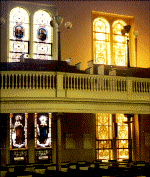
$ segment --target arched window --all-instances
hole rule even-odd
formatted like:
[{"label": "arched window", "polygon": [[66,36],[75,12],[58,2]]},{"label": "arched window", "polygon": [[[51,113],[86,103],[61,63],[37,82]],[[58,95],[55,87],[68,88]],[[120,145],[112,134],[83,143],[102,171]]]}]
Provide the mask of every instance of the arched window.
[{"label": "arched window", "polygon": [[52,27],[50,25],[51,18],[49,14],[49,13],[45,12],[47,11],[40,10],[36,12],[35,12],[34,16],[33,25],[33,44],[34,45],[33,48],[34,57],[32,58],[37,59],[50,60],[52,55]]},{"label": "arched window", "polygon": [[116,65],[121,66],[126,66],[127,64],[127,35],[123,35],[122,36],[121,31],[126,24],[124,21],[118,20],[114,22],[112,26],[113,30],[113,52],[115,63]]},{"label": "arched window", "polygon": [[93,23],[93,41],[94,57],[94,63],[97,64],[110,64],[110,37],[109,33],[110,29],[109,24],[104,18],[96,18]]},{"label": "arched window", "polygon": [[9,61],[12,62],[18,62],[21,55],[24,54],[28,54],[29,52],[29,16],[26,10],[22,8],[18,7],[12,9],[10,13],[10,19],[9,26],[10,24],[9,33]]}]

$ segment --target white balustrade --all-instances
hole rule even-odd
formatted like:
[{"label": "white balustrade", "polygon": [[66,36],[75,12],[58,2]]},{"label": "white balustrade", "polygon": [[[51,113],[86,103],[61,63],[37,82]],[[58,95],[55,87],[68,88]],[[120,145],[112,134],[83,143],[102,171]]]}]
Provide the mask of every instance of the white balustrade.
[{"label": "white balustrade", "polygon": [[[55,89],[57,93],[58,92],[61,91],[61,94],[57,94],[63,97],[65,97],[69,91],[69,93],[74,93],[79,92],[78,93],[82,94],[82,98],[84,97],[85,93],[94,93],[92,94],[98,93],[103,94],[101,93],[105,92],[109,93],[128,94],[130,97],[131,95],[146,94],[147,99],[149,97],[150,87],[150,79],[148,78],[125,77],[118,76],[98,75],[85,74],[69,73],[63,73],[59,72],[59,73],[54,72],[28,71],[2,71],[0,77],[1,75],[1,90],[17,90],[21,91],[23,89],[33,90],[31,89],[38,90],[46,90]],[[58,87],[58,83],[59,85],[59,90]],[[59,75],[59,80],[58,78]]]},{"label": "white balustrade", "polygon": [[54,89],[56,84],[55,83],[55,73],[45,72],[34,72],[22,71],[24,72],[18,71],[2,71],[1,74],[1,89],[36,89]]}]

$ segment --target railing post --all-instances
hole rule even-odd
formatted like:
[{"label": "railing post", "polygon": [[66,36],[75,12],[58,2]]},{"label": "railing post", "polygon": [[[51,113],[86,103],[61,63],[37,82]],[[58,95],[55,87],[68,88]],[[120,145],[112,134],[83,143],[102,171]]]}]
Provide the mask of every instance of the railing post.
[{"label": "railing post", "polygon": [[127,90],[128,96],[128,100],[132,100],[132,80],[129,78],[128,77],[127,84]]},{"label": "railing post", "polygon": [[56,75],[57,76],[56,81],[57,86],[55,87],[57,88],[56,93],[56,97],[65,97],[65,90],[63,88],[63,73],[57,72]]}]

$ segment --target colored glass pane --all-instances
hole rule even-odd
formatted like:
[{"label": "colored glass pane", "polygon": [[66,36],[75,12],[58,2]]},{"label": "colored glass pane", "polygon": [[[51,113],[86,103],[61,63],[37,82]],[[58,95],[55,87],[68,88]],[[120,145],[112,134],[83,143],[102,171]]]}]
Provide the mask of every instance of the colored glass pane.
[{"label": "colored glass pane", "polygon": [[51,113],[47,114],[40,114],[35,113],[35,147],[38,148],[42,148],[51,147]]},{"label": "colored glass pane", "polygon": [[127,117],[124,116],[124,114],[117,114],[116,118],[116,122],[118,126],[117,127],[118,131],[117,132],[117,138],[116,142],[117,154],[117,158],[120,159],[127,159],[129,155],[128,150],[128,124],[125,124],[126,120],[127,122]]},{"label": "colored glass pane", "polygon": [[34,19],[33,36],[34,34],[33,39],[34,43],[33,44],[34,59],[37,59],[50,60],[52,55],[52,27],[50,26],[51,16],[46,11],[40,10],[34,14]]},{"label": "colored glass pane", "polygon": [[27,148],[27,114],[10,114],[10,149],[15,148]]},{"label": "colored glass pane", "polygon": [[108,22],[105,19],[101,18],[96,18],[93,23],[93,47],[94,53],[93,51],[94,57],[94,63],[97,64],[109,64],[110,62],[110,48],[109,31],[110,31]]},{"label": "colored glass pane", "polygon": [[113,26],[113,53],[115,61],[115,64],[119,66],[126,66],[127,60],[127,35],[123,35],[121,34],[121,30],[123,29],[126,24],[125,22],[121,21],[116,21],[114,22],[112,28]]},{"label": "colored glass pane", "polygon": [[29,48],[28,49],[29,37],[29,16],[26,10],[22,8],[18,7],[12,9],[10,13],[9,30],[9,61],[12,62],[17,62],[21,60],[19,59],[22,54],[28,54]]},{"label": "colored glass pane", "polygon": [[98,113],[96,115],[96,141],[97,139],[96,143],[97,155],[98,159],[103,159],[108,160],[112,159],[111,138],[112,140],[112,116],[110,114],[106,114]]}]

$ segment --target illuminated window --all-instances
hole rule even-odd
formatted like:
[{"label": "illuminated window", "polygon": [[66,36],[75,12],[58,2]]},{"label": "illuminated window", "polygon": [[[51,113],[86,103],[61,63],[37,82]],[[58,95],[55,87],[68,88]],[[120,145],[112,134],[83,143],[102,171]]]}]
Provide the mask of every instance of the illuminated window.
[{"label": "illuminated window", "polygon": [[117,127],[118,131],[117,132],[117,157],[118,161],[120,159],[128,159],[129,157],[128,142],[128,124],[123,123],[127,121],[127,118],[123,115],[125,114],[117,114],[116,117],[116,122],[118,126]]},{"label": "illuminated window", "polygon": [[98,113],[97,115],[96,113],[96,145],[97,155],[97,159],[106,160],[111,160],[112,158],[112,150],[111,148],[112,144],[111,146],[112,138],[112,115],[110,114],[102,114]]},{"label": "illuminated window", "polygon": [[126,27],[126,23],[122,21],[115,21],[112,26],[113,28],[113,52],[115,63],[116,65],[121,66],[126,66],[127,64],[127,33],[126,35],[122,35],[121,33],[121,29],[122,30],[125,25]]},{"label": "illuminated window", "polygon": [[10,113],[10,162],[11,164],[18,163],[22,162],[27,163],[28,159],[28,152],[27,147],[28,149],[27,142],[27,123],[28,115],[26,112],[25,114],[19,113],[13,113],[15,114]]},{"label": "illuminated window", "polygon": [[50,25],[51,18],[49,14],[49,13],[45,12],[47,11],[40,10],[34,14],[34,18],[33,25],[34,25],[33,30],[33,41],[34,41],[33,45],[34,59],[37,59],[50,60],[52,55],[52,27]]},{"label": "illuminated window", "polygon": [[35,113],[35,147],[37,148],[42,147],[40,148],[51,147],[51,113],[47,114],[47,113],[45,114]]},{"label": "illuminated window", "polygon": [[10,149],[17,148],[27,148],[27,120],[28,114],[10,114]]},{"label": "illuminated window", "polygon": [[[115,126],[113,131],[112,121],[113,121],[116,119],[112,120],[112,116],[111,114],[97,113],[96,116],[96,143],[97,159],[100,160],[112,160],[113,158],[113,154],[114,148],[113,150],[112,142],[113,138],[112,135],[114,131],[115,133]],[[116,147],[114,147],[115,148],[117,149],[117,159],[119,160],[123,159],[127,159],[129,158],[128,139],[128,124],[123,123],[127,121],[127,118],[123,115],[125,114],[116,114],[117,132],[116,143]]]},{"label": "illuminated window", "polygon": [[13,9],[12,9],[10,13],[10,19],[9,26],[10,24],[9,33],[9,61],[12,62],[16,62],[20,61],[19,59],[22,54],[28,54],[29,52],[29,20],[29,16],[27,12],[27,11],[22,8],[18,7],[17,7]]},{"label": "illuminated window", "polygon": [[109,23],[103,18],[96,18],[93,23],[93,43],[94,59],[94,63],[97,64],[110,64],[110,35],[109,37],[110,30]]}]

